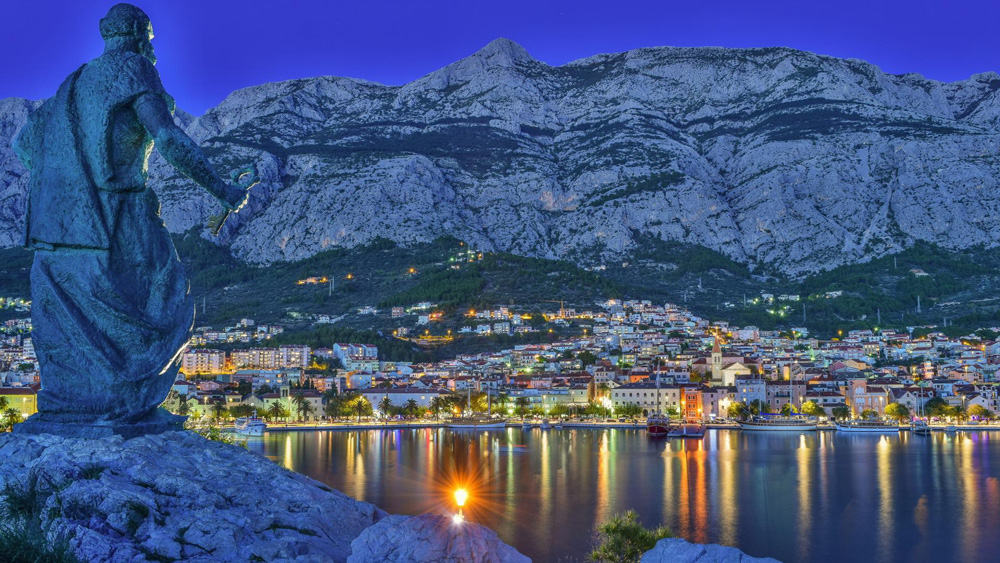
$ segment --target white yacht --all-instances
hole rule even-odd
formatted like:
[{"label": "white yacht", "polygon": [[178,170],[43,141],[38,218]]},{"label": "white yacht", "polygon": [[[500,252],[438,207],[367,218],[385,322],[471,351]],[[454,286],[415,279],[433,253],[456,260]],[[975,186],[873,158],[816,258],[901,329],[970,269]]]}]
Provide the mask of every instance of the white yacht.
[{"label": "white yacht", "polygon": [[837,431],[842,432],[857,432],[880,433],[890,433],[899,431],[899,424],[878,420],[854,420],[852,421],[839,421],[835,422]]},{"label": "white yacht", "polygon": [[817,420],[805,417],[763,416],[756,416],[744,421],[738,421],[741,429],[747,431],[815,431],[817,428]]},{"label": "white yacht", "polygon": [[262,436],[267,429],[267,425],[264,420],[258,417],[256,411],[249,417],[242,417],[237,419],[234,423],[234,429],[237,434],[248,436]]},{"label": "white yacht", "polygon": [[463,418],[454,418],[446,422],[446,427],[453,429],[488,430],[503,429],[507,426],[505,421],[481,417],[465,417]]}]

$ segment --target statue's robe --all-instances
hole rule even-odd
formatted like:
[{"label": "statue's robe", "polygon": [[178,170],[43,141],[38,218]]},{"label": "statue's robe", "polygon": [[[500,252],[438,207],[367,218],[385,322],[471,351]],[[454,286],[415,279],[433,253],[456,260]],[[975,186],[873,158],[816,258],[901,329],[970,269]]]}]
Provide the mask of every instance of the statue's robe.
[{"label": "statue's robe", "polygon": [[159,214],[159,205],[154,193],[146,187],[146,164],[153,143],[131,106],[143,94],[161,95],[172,105],[151,62],[137,54],[111,51],[88,63],[68,77],[55,96],[34,112],[15,142],[15,148],[31,172],[26,223],[26,246],[36,251],[31,273],[33,343],[40,365],[42,386],[38,396],[38,410],[43,419],[60,422],[138,421],[149,415],[164,399],[177,374],[180,355],[189,338],[195,312],[185,273]]}]

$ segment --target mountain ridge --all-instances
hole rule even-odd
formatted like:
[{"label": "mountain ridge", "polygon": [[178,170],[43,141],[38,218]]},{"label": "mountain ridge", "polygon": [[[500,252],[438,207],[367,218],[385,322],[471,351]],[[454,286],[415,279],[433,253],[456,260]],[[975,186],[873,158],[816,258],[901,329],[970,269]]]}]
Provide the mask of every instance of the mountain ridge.
[{"label": "mountain ridge", "polygon": [[[259,263],[300,259],[333,246],[355,246],[382,237],[405,245],[450,234],[484,249],[600,265],[628,259],[643,236],[706,246],[753,267],[768,267],[796,277],[893,253],[921,240],[952,249],[995,245],[1000,231],[997,177],[1000,170],[1000,75],[988,71],[958,82],[938,82],[915,74],[887,75],[871,64],[785,48],[651,47],[591,56],[554,67],[537,60],[515,42],[500,37],[469,56],[400,86],[389,86],[353,78],[317,77],[270,83],[237,90],[199,118],[178,120],[206,149],[221,172],[254,161],[263,178],[246,209],[228,221],[219,240],[242,260]],[[153,156],[149,181],[161,199],[165,224],[176,233],[206,223],[218,210],[209,197]],[[16,243],[17,205],[23,201],[24,173],[9,151],[9,139],[26,113],[9,99],[0,102],[0,245]]]}]

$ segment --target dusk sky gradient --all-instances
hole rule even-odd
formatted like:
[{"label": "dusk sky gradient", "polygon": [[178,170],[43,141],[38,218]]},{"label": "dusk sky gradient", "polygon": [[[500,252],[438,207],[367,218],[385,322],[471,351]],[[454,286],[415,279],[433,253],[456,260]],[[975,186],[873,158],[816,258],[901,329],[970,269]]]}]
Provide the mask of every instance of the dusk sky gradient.
[{"label": "dusk sky gradient", "polygon": [[[155,47],[164,84],[183,109],[198,116],[235,89],[271,81],[323,75],[349,76],[389,84],[403,84],[470,54],[498,36],[519,42],[536,58],[553,66],[599,53],[662,45],[747,47],[786,46],[834,56],[864,59],[891,73],[915,72],[936,80],[960,80],[980,72],[1000,70],[1000,43],[997,30],[1000,14],[999,1],[863,0],[748,0],[570,1],[514,0],[485,2],[440,0],[383,1],[289,0],[136,0],[151,17],[156,35]],[[0,44],[0,97],[18,96],[36,99],[52,95],[64,77],[79,65],[100,53],[102,44],[97,29],[98,20],[114,2],[87,0],[17,0],[3,3]]]}]

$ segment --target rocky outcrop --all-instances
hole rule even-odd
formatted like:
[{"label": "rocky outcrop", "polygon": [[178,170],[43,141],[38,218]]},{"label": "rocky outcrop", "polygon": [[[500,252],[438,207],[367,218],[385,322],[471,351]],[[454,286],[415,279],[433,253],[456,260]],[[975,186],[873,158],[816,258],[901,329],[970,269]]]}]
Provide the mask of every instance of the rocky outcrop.
[{"label": "rocky outcrop", "polygon": [[49,545],[66,545],[67,551],[83,561],[133,562],[138,561],[302,561],[530,561],[488,529],[470,522],[452,526],[449,518],[434,515],[390,516],[372,504],[361,502],[240,447],[207,440],[190,432],[178,431],[123,440],[118,436],[99,439],[62,438],[52,435],[0,434],[0,494],[6,518],[35,521]]},{"label": "rocky outcrop", "polygon": [[364,531],[351,544],[352,552],[347,562],[354,563],[365,563],[377,561],[389,561],[401,563],[419,563],[431,561],[475,563],[527,563],[531,560],[500,540],[494,531],[469,521],[456,522],[453,518],[435,514],[423,514],[416,516],[388,516]]},{"label": "rocky outcrop", "polygon": [[680,538],[667,538],[658,541],[652,550],[645,552],[641,558],[641,563],[780,563],[775,558],[760,558],[747,555],[737,548],[713,544],[697,544],[688,542]]},{"label": "rocky outcrop", "polygon": [[[559,66],[546,65],[509,40],[498,39],[476,53],[403,86],[387,86],[348,78],[322,77],[267,84],[239,90],[185,128],[210,151],[221,170],[256,162],[262,180],[246,209],[228,221],[219,240],[248,262],[298,260],[334,246],[355,246],[383,237],[405,244],[451,234],[480,248],[596,263],[629,254],[650,237],[707,246],[746,263],[770,264],[790,274],[802,274],[891,253],[920,240],[951,248],[996,244],[1000,233],[1000,75],[988,72],[957,83],[935,82],[913,74],[890,75],[863,61],[838,59],[790,49],[650,48],[596,56]],[[17,204],[23,201],[24,172],[10,154],[9,140],[31,102],[0,99],[0,244],[13,244],[19,231]],[[218,209],[207,195],[153,157],[150,180],[160,196],[167,225],[176,232],[203,225]]]},{"label": "rocky outcrop", "polygon": [[210,441],[189,432],[170,432],[125,440],[119,437],[91,440],[5,434],[0,437],[0,488],[31,496],[43,532],[51,543],[67,542],[71,552],[84,561],[251,561],[344,561],[351,552],[351,541],[386,514],[377,507],[351,498],[237,446]]}]

